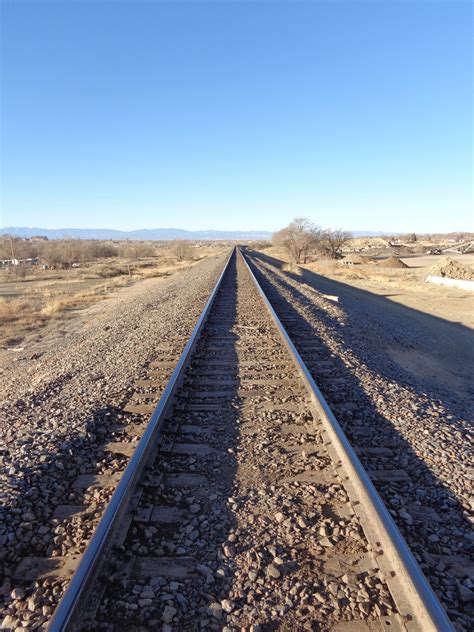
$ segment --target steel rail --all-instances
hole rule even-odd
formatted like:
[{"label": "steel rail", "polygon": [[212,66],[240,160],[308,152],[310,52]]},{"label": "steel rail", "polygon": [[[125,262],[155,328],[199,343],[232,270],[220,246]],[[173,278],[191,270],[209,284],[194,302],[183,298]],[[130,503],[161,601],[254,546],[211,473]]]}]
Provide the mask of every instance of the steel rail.
[{"label": "steel rail", "polygon": [[201,314],[170,378],[168,383],[132,456],[100,520],[63,597],[60,601],[47,628],[49,632],[60,632],[80,628],[82,622],[74,620],[80,617],[88,591],[100,571],[104,556],[113,542],[114,530],[124,515],[138,481],[159,438],[163,423],[169,411],[176,392],[182,381],[185,372],[210,310],[235,251],[233,248]]},{"label": "steel rail", "polygon": [[412,553],[345,434],[326,401],[256,278],[244,254],[237,248],[238,254],[242,258],[258,291],[279,331],[280,335],[309,391],[316,410],[326,431],[334,452],[340,460],[345,476],[344,484],[352,490],[360,502],[354,508],[359,517],[363,519],[363,528],[376,535],[375,543],[380,543],[384,555],[377,557],[378,563],[386,555],[391,564],[385,569],[396,573],[390,582],[392,593],[407,630],[421,632],[454,632],[454,628],[415,559]]}]

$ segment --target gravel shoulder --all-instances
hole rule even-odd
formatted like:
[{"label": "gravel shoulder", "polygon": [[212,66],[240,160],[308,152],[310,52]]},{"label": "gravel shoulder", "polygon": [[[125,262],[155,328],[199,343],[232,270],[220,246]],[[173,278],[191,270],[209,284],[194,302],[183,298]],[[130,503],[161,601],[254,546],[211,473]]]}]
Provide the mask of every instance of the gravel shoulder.
[{"label": "gravel shoulder", "polygon": [[[358,325],[362,334],[370,336],[370,321],[365,322],[364,314],[368,314],[384,323],[385,333],[379,341],[393,360],[417,380],[424,379],[430,388],[435,385],[437,389],[446,389],[463,400],[466,407],[473,400],[472,379],[474,373],[474,349],[473,340],[474,318],[474,294],[462,290],[428,284],[424,281],[430,267],[440,259],[434,256],[403,258],[409,269],[397,270],[380,269],[376,266],[343,266],[334,262],[324,261],[300,265],[300,281],[321,293],[337,297],[339,307],[355,317],[360,317]],[[283,253],[273,248],[263,254],[278,267],[285,261]],[[459,258],[465,266],[472,263],[470,254]]]},{"label": "gravel shoulder", "polygon": [[[472,565],[472,546],[473,499],[471,485],[473,397],[468,378],[473,366],[472,330],[397,304],[384,298],[305,270],[300,275],[281,271],[281,261],[261,253],[252,253],[252,259],[265,280],[283,298],[286,312],[300,320],[306,341],[312,332],[324,348],[322,356],[304,357],[318,384],[352,442],[377,447],[392,441],[396,451],[388,467],[408,474],[405,481],[381,484],[375,480],[376,486],[458,630],[467,630],[473,602]],[[361,459],[367,469],[383,469],[387,466],[368,456]],[[327,377],[319,371],[321,359],[331,368]],[[338,296],[338,302],[328,299],[329,295]]]},{"label": "gravel shoulder", "polygon": [[[342,297],[346,291],[353,291],[354,296],[358,296],[356,290],[366,291],[372,298],[379,297],[381,306],[385,303],[394,303],[448,322],[474,329],[474,293],[454,287],[439,286],[427,283],[425,279],[434,265],[439,264],[443,257],[427,255],[421,256],[401,257],[401,261],[409,267],[404,269],[388,269],[375,264],[367,265],[343,265],[339,262],[328,260],[321,260],[300,265],[301,269],[311,278],[311,273],[328,283],[334,281],[334,289],[341,292]],[[281,261],[288,261],[286,252],[280,248],[272,247],[265,250],[264,254]],[[474,267],[474,255],[453,255],[451,258],[465,266]]]},{"label": "gravel shoulder", "polygon": [[[104,300],[84,308],[72,310],[65,319],[52,321],[32,336],[18,349],[0,349],[0,376],[2,380],[2,400],[19,397],[51,377],[53,370],[58,375],[64,372],[64,361],[68,367],[68,372],[74,369],[76,354],[89,353],[97,355],[97,342],[112,355],[120,350],[122,344],[137,337],[138,327],[146,328],[172,311],[174,301],[180,302],[183,293],[183,301],[191,301],[187,308],[192,309],[193,294],[204,290],[204,294],[195,296],[201,303],[195,307],[199,314],[205,302],[206,293],[214,285],[226,257],[214,257],[202,261],[191,268],[180,270],[171,276],[151,278],[136,282],[129,286],[118,288]],[[85,358],[78,360],[81,370],[87,363]],[[161,336],[161,329],[157,329],[157,341]],[[152,345],[152,340],[147,336],[147,342]],[[136,351],[140,352],[141,348],[137,346]]]},{"label": "gravel shoulder", "polygon": [[[381,284],[371,280],[342,282],[305,270],[303,277],[304,281],[322,293],[336,295],[342,308],[349,314],[360,317],[361,328],[366,335],[370,333],[370,325],[365,323],[363,316],[366,312],[373,318],[379,319],[388,332],[394,332],[383,337],[386,342],[386,350],[393,360],[417,379],[426,381],[430,388],[434,385],[441,390],[449,389],[450,393],[458,396],[468,404],[474,394],[472,383],[474,372],[474,347],[473,343],[474,311],[474,297],[465,292],[448,288],[437,288],[421,282],[411,285],[403,281]],[[356,288],[352,283],[360,283]]]},{"label": "gravel shoulder", "polygon": [[[3,352],[1,357],[2,401],[0,408],[1,456],[0,483],[2,510],[0,531],[1,559],[5,581],[3,593],[8,594],[9,577],[19,559],[25,555],[44,555],[52,545],[47,525],[54,507],[70,500],[70,484],[78,474],[95,470],[101,445],[133,391],[133,383],[139,378],[162,344],[173,340],[184,346],[224,265],[225,257],[219,256],[206,259],[191,268],[167,278],[149,279],[117,292],[109,299],[82,311],[80,315],[42,334],[39,341],[20,352]],[[104,472],[108,465],[105,461],[100,465]]]}]

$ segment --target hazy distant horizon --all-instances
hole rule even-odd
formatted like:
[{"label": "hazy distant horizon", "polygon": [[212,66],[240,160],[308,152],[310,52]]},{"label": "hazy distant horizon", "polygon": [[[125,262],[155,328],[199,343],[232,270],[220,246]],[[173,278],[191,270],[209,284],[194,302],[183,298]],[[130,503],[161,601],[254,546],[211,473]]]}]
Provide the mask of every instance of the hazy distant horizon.
[{"label": "hazy distant horizon", "polygon": [[[160,240],[184,239],[197,240],[201,239],[205,240],[234,239],[270,239],[275,231],[257,230],[246,230],[230,231],[215,229],[211,229],[196,231],[171,227],[167,228],[137,229],[126,231],[107,228],[77,228],[68,227],[51,229],[43,227],[11,227],[0,228],[0,235],[9,235],[20,237],[46,236],[50,239],[72,238],[85,239],[117,239]],[[410,233],[414,231],[370,231],[358,230],[354,231],[348,230],[355,237],[370,237],[385,236],[389,237]],[[468,230],[449,230],[445,234],[453,233],[472,232]],[[435,234],[439,231],[424,231],[421,235]]]}]

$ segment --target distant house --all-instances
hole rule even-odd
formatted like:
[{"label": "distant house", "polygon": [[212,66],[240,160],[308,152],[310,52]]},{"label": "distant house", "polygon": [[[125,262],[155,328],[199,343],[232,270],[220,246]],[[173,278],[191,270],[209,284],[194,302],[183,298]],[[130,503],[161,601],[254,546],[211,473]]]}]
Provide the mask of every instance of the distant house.
[{"label": "distant house", "polygon": [[4,259],[0,260],[0,267],[2,268],[16,266],[29,267],[27,266],[39,265],[39,258],[34,258],[18,259],[14,258],[12,259]]}]

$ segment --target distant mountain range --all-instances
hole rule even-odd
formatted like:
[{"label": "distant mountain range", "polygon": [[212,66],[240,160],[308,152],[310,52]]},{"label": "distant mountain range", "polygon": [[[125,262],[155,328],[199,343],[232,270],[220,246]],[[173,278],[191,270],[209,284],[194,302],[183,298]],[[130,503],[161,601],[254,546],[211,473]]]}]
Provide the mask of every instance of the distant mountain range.
[{"label": "distant mountain range", "polygon": [[[194,231],[172,228],[141,229],[130,231],[123,231],[111,229],[91,229],[71,228],[51,229],[31,227],[8,227],[0,229],[0,235],[10,235],[19,237],[30,238],[36,236],[44,236],[50,239],[62,239],[66,238],[108,240],[172,240],[176,239],[195,240],[255,240],[259,239],[266,240],[271,239],[273,233],[269,231],[222,231],[216,230]],[[373,231],[352,231],[353,237],[370,237],[384,235],[388,236],[398,234],[393,232]]]},{"label": "distant mountain range", "polygon": [[108,240],[172,240],[176,239],[195,240],[242,240],[271,239],[272,233],[268,231],[222,231],[216,230],[194,231],[172,228],[142,229],[130,231],[124,231],[109,229],[86,229],[72,228],[50,229],[31,227],[7,227],[0,230],[0,234],[8,234],[13,236],[24,237],[45,236],[49,239],[62,239],[66,238]]}]

